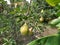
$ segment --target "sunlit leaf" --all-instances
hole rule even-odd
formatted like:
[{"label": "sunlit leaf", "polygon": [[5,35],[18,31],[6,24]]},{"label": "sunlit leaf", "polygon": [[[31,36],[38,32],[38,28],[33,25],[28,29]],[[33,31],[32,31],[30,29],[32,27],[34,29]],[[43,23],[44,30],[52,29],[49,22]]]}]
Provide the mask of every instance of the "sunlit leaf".
[{"label": "sunlit leaf", "polygon": [[59,2],[60,4],[60,0],[46,0],[46,2],[52,6],[56,6]]}]

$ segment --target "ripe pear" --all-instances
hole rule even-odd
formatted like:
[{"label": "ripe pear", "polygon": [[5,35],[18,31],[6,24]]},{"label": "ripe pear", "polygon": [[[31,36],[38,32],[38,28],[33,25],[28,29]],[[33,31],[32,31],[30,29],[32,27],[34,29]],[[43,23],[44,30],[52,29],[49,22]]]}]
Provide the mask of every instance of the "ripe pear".
[{"label": "ripe pear", "polygon": [[41,15],[40,22],[43,22],[44,20],[44,19]]},{"label": "ripe pear", "polygon": [[20,29],[21,35],[27,35],[29,30],[28,29],[28,25],[25,23]]}]

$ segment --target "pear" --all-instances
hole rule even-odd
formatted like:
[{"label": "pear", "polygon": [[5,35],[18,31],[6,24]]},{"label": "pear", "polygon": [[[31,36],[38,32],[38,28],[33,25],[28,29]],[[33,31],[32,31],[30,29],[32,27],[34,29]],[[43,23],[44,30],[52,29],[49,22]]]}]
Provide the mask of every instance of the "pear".
[{"label": "pear", "polygon": [[28,25],[26,23],[22,26],[21,27],[20,29],[21,35],[27,35],[29,30],[28,29]]},{"label": "pear", "polygon": [[44,20],[44,19],[41,15],[40,22],[43,22]]},{"label": "pear", "polygon": [[29,35],[33,35],[33,31],[32,28],[33,27],[29,28]]}]

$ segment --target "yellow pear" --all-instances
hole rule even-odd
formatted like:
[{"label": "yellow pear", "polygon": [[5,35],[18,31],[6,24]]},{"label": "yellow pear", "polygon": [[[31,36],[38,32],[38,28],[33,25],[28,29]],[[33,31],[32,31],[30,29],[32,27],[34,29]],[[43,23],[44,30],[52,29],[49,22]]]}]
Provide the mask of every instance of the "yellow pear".
[{"label": "yellow pear", "polygon": [[43,22],[44,20],[44,19],[41,15],[40,22]]},{"label": "yellow pear", "polygon": [[20,29],[21,35],[27,35],[29,30],[28,29],[28,25],[25,23]]}]

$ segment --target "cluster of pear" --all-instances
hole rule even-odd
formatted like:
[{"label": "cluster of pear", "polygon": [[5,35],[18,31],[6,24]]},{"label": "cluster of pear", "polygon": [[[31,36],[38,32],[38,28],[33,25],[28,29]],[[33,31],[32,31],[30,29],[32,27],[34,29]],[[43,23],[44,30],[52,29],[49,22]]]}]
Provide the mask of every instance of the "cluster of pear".
[{"label": "cluster of pear", "polygon": [[42,15],[39,20],[41,21],[39,22],[48,22],[52,20],[52,18],[51,17],[47,18],[44,18]]}]

